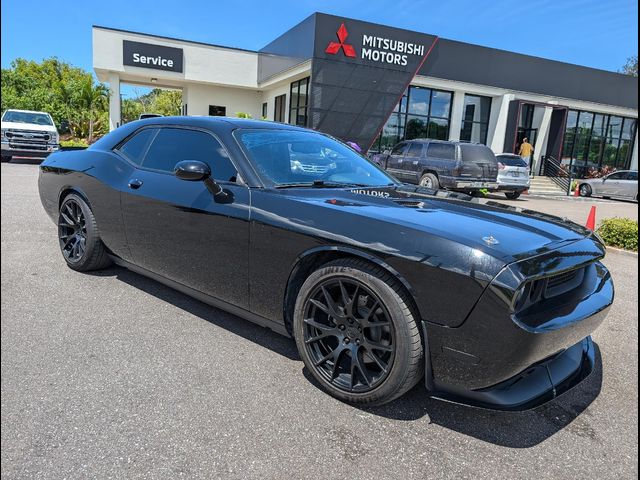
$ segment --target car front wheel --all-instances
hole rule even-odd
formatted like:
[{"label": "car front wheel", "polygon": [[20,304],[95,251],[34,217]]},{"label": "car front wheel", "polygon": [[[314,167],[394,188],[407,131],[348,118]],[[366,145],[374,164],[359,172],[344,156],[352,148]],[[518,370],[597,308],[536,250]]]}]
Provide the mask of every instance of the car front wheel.
[{"label": "car front wheel", "polygon": [[415,385],[424,375],[424,357],[417,317],[406,292],[398,280],[382,268],[359,259],[342,259],[327,264],[311,274],[300,288],[294,311],[294,334],[299,352],[308,370],[327,392],[340,400],[361,405],[380,405],[399,397]]},{"label": "car front wheel", "polygon": [[59,210],[58,231],[60,248],[67,265],[71,268],[78,271],[88,271],[100,269],[108,266],[112,263],[100,238],[95,218],[90,208],[81,196],[74,194],[69,194],[63,201]]},{"label": "car front wheel", "polygon": [[589,184],[581,184],[579,188],[579,195],[582,197],[590,197],[592,194],[592,190]]}]

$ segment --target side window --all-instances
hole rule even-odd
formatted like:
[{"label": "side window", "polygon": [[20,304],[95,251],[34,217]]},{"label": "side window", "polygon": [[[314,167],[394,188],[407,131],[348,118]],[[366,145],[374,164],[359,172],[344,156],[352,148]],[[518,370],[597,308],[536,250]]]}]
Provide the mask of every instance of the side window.
[{"label": "side window", "polygon": [[634,181],[638,182],[638,172],[636,171],[632,171],[628,173],[628,175],[627,180]]},{"label": "side window", "polygon": [[408,144],[404,143],[400,143],[394,147],[391,153],[391,155],[403,155],[405,151],[408,146]]},{"label": "side window", "polygon": [[441,143],[430,143],[428,147],[427,154],[428,157],[450,160],[455,160],[455,145],[451,144]]},{"label": "side window", "polygon": [[625,172],[615,172],[617,173],[610,174],[607,178],[607,180],[621,180],[626,179],[627,175],[627,173]]},{"label": "side window", "polygon": [[408,151],[407,152],[407,157],[412,157],[416,158],[421,156],[422,152],[423,145],[420,143],[411,143]]},{"label": "side window", "polygon": [[131,162],[141,166],[144,157],[150,145],[158,130],[154,128],[147,128],[142,130],[141,130],[135,134],[122,145],[116,149],[120,153]]},{"label": "side window", "polygon": [[169,172],[173,172],[175,165],[179,162],[185,160],[197,160],[208,164],[212,171],[212,175],[216,180],[225,181],[234,181],[237,174],[236,170],[228,157],[227,152],[213,136],[207,133],[194,130],[174,128],[160,128],[144,159],[142,167]]}]

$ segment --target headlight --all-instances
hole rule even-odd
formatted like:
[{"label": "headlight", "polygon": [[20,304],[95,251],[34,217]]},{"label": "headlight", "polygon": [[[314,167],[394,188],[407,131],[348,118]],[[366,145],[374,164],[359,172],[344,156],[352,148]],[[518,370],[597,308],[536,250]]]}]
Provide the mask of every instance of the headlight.
[{"label": "headlight", "polygon": [[6,133],[8,129],[4,128],[2,129],[1,130],[1,136],[2,140],[6,140],[7,138]]},{"label": "headlight", "polygon": [[50,138],[49,143],[59,144],[59,134],[56,132],[50,134]]}]

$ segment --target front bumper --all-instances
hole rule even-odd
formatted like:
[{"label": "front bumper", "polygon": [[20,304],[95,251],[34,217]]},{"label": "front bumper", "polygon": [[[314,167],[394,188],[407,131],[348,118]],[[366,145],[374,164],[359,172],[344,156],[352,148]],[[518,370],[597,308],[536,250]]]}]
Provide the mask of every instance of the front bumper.
[{"label": "front bumper", "polygon": [[[546,402],[580,382],[593,368],[593,345],[589,336],[605,319],[614,298],[613,282],[607,269],[598,261],[604,254],[603,246],[588,238],[546,254],[521,261],[506,267],[493,281],[463,324],[455,328],[445,328],[432,324],[424,324],[429,350],[426,379],[427,387],[434,396],[490,408],[506,410],[525,410]],[[566,293],[521,310],[513,310],[514,292],[524,283],[546,278],[574,269],[584,269],[584,276],[579,285]]]},{"label": "front bumper", "polygon": [[2,156],[37,158],[45,158],[49,155],[59,150],[59,145],[55,144],[51,144],[43,145],[39,144],[35,145],[15,143],[6,141],[1,141],[1,150]]}]

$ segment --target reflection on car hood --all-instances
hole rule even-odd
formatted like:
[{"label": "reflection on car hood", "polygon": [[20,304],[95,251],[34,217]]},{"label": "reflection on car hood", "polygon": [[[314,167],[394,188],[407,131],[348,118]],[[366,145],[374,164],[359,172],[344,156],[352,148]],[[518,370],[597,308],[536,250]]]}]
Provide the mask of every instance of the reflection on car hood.
[{"label": "reflection on car hood", "polygon": [[404,185],[400,187],[372,187],[341,189],[295,189],[281,192],[300,201],[373,218],[416,231],[420,231],[451,240],[480,250],[507,263],[546,252],[591,235],[590,231],[566,219],[493,202],[482,204],[477,200],[465,195],[434,191],[418,187]]}]

